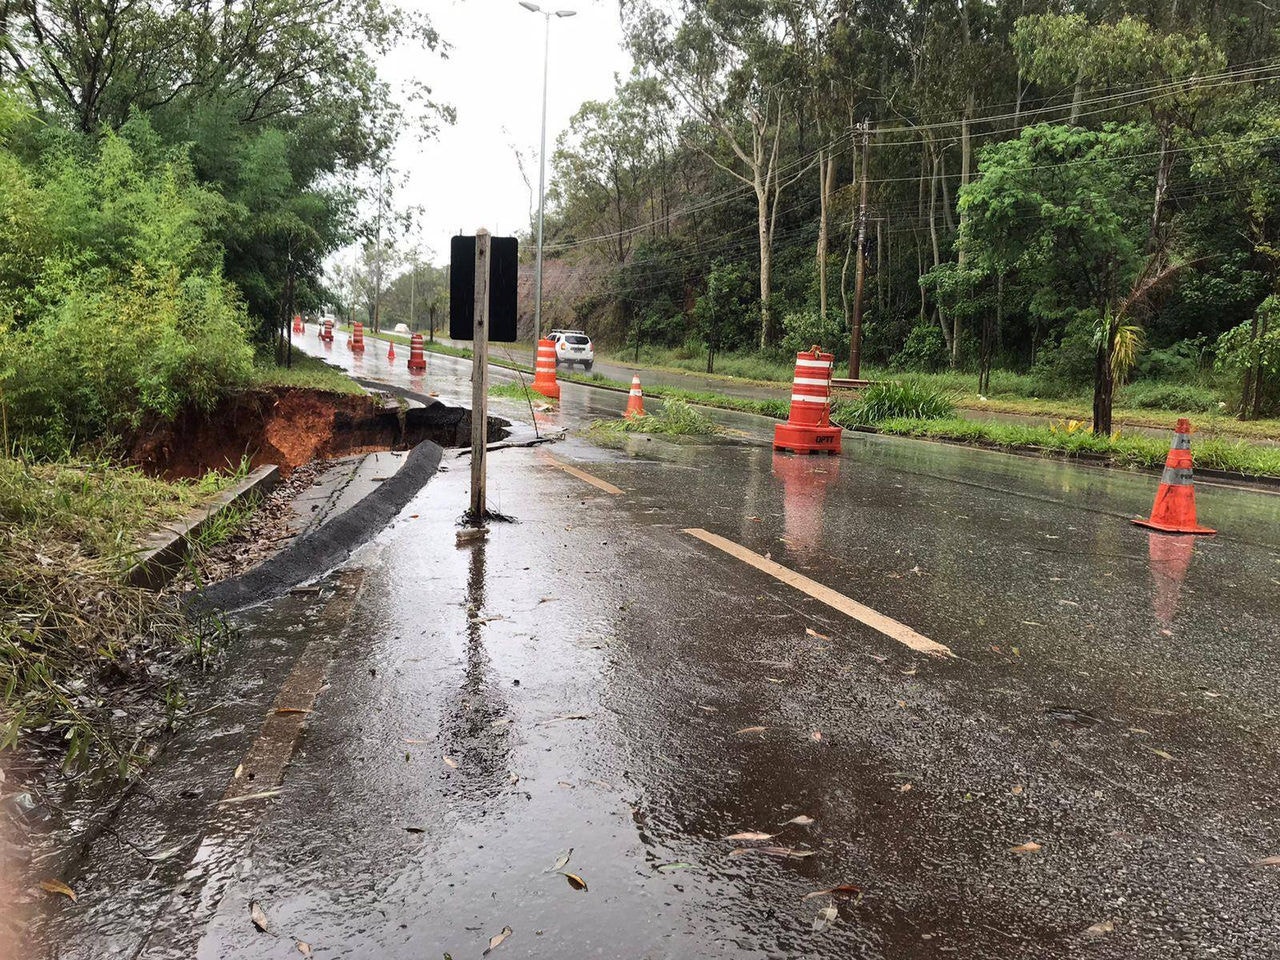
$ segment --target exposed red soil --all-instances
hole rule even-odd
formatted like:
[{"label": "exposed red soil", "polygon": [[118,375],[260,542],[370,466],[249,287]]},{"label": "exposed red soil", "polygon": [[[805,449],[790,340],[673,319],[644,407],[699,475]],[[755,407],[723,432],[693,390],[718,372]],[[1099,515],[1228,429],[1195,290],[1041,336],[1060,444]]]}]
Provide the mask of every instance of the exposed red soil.
[{"label": "exposed red soil", "polygon": [[247,456],[252,467],[276,463],[284,474],[314,459],[400,448],[406,441],[400,416],[369,397],[339,394],[303,388],[284,387],[241,394],[223,401],[210,415],[191,410],[172,423],[154,425],[139,432],[131,447],[130,459],[149,473],[169,479],[199,476],[210,470],[237,466]]}]

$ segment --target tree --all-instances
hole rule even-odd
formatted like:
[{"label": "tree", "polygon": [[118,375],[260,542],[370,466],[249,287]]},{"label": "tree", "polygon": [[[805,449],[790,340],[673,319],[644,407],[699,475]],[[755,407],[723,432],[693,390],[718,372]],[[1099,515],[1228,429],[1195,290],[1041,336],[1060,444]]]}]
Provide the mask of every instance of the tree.
[{"label": "tree", "polygon": [[1094,432],[1110,434],[1111,392],[1118,366],[1116,348],[1125,316],[1167,279],[1164,271],[1149,272],[1149,261],[1141,253],[1147,225],[1136,199],[1142,178],[1129,157],[1144,140],[1144,132],[1135,126],[1109,127],[1099,132],[1058,125],[1027,127],[1018,139],[987,146],[981,155],[979,179],[961,191],[960,204],[967,216],[960,243],[972,257],[972,268],[990,276],[1006,276],[1035,290],[1029,309],[1051,319],[1083,306],[1100,329],[1096,349]]}]

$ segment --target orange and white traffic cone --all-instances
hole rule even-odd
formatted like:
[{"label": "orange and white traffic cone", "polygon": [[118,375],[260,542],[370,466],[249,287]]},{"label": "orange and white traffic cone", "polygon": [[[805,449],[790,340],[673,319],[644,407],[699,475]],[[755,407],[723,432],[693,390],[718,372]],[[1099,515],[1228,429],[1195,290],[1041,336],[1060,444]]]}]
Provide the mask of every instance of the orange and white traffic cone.
[{"label": "orange and white traffic cone", "polygon": [[363,353],[365,348],[363,329],[363,324],[360,322],[355,322],[350,347],[353,353]]},{"label": "orange and white traffic cone", "polygon": [[426,365],[423,342],[423,336],[419,333],[414,333],[411,337],[410,350],[410,354],[407,365],[408,370],[412,373],[420,373],[426,371]]},{"label": "orange and white traffic cone", "polygon": [[1214,534],[1216,530],[1199,526],[1197,522],[1193,478],[1193,462],[1190,437],[1191,427],[1188,418],[1179,418],[1150,518],[1134,518],[1135,524],[1165,533]]},{"label": "orange and white traffic cone", "polygon": [[394,342],[389,342],[389,345],[387,355],[387,362],[393,363],[396,357],[394,346]]},{"label": "orange and white traffic cone", "polygon": [[558,399],[560,395],[560,389],[556,375],[555,347],[553,341],[541,338],[538,342],[535,364],[535,378],[532,386],[534,390],[551,399]]},{"label": "orange and white traffic cone", "polygon": [[825,452],[831,455],[839,455],[841,448],[841,429],[830,425],[830,385],[834,360],[833,354],[821,352],[815,345],[810,351],[801,352],[797,355],[788,423],[775,425],[774,449],[809,454]]},{"label": "orange and white traffic cone", "polygon": [[628,403],[625,412],[625,417],[641,417],[645,416],[642,387],[638,374],[633,374],[633,378],[630,389]]}]

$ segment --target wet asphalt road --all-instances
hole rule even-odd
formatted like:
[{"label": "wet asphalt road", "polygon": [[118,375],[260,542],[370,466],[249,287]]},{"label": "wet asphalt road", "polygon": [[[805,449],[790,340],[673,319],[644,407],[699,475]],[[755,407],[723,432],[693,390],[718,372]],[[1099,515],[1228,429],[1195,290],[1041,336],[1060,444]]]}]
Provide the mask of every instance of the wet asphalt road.
[{"label": "wet asphalt road", "polygon": [[[747,417],[723,417],[739,441],[696,444],[634,438],[621,450],[582,440],[491,455],[490,505],[515,521],[493,524],[487,543],[455,547],[456,523],[466,504],[467,459],[454,457],[397,520],[316,593],[293,595],[246,613],[229,672],[120,818],[118,832],[143,851],[182,850],[153,863],[112,839],[97,845],[76,882],[79,904],[52,903],[32,957],[297,957],[303,940],[317,957],[477,957],[508,926],[512,932],[490,956],[575,958],[1276,957],[1280,871],[1250,864],[1280,853],[1276,795],[1280,586],[1280,497],[1200,484],[1201,520],[1223,531],[1218,538],[1166,539],[1125,522],[1150,506],[1154,478],[906,441],[848,435],[842,458],[791,459],[754,442],[769,424]],[[904,623],[955,652],[952,659],[925,657],[684,532],[695,526],[722,536]],[[619,413],[626,396],[566,385],[559,411],[538,414],[548,428]],[[423,392],[469,397],[465,362],[432,356]],[[395,368],[367,352],[359,373],[405,384],[402,352]],[[218,803],[248,793],[283,769],[277,796]],[[564,870],[587,883],[578,891],[552,867],[572,847]],[[611,494],[562,469],[566,464],[621,491]],[[740,831],[778,834],[770,841],[724,840]],[[310,714],[274,713],[271,707],[306,702]],[[266,933],[251,923],[251,900],[266,913]],[[855,884],[861,895],[805,894]]]}]

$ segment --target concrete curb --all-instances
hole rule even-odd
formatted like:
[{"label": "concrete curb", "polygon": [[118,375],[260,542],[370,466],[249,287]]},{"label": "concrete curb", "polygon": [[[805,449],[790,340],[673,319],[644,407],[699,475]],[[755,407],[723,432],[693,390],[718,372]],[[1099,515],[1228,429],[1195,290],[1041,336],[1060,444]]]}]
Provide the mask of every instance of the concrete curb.
[{"label": "concrete curb", "polygon": [[186,603],[195,612],[233,612],[277,597],[298,585],[324,575],[345,561],[354,550],[372,538],[401,511],[438,470],[444,448],[429,440],[416,445],[397,472],[344,513],[306,535],[295,539],[276,555],[239,577],[216,584],[191,596]]},{"label": "concrete curb", "polygon": [[197,537],[216,518],[225,511],[241,504],[251,497],[265,495],[277,485],[280,479],[279,467],[275,465],[265,465],[254,470],[245,478],[217,495],[209,502],[195,509],[185,517],[147,536],[141,544],[141,552],[126,576],[131,585],[155,589],[162,587],[175,577],[188,554],[191,540]]}]

